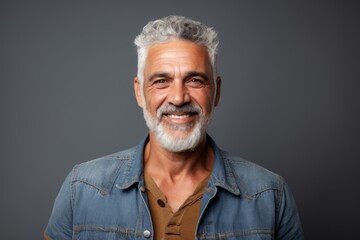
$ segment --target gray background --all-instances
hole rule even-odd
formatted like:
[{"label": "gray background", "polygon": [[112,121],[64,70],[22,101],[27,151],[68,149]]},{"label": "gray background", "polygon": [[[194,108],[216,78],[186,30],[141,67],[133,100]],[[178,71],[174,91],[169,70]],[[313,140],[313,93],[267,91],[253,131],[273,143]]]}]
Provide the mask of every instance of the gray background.
[{"label": "gray background", "polygon": [[217,28],[221,40],[219,68],[223,81],[221,102],[217,109],[210,132],[220,146],[280,174],[286,178],[296,198],[307,239],[353,239],[358,236],[359,216],[359,120],[359,80],[360,6],[355,1],[182,1],[0,1],[0,148],[1,152],[0,173],[0,239],[41,239],[56,195],[63,180],[73,165],[133,146],[143,137],[147,130],[133,95],[133,78],[136,72],[136,56],[133,40],[147,21],[171,14],[183,14]]}]

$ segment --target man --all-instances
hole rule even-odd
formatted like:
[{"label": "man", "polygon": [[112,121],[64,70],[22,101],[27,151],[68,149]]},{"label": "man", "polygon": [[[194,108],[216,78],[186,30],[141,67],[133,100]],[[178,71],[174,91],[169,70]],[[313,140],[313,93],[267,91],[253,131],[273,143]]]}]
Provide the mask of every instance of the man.
[{"label": "man", "polygon": [[303,239],[301,226],[294,201],[287,185],[281,177],[247,161],[219,149],[206,131],[211,119],[214,108],[219,104],[221,80],[216,71],[216,58],[218,41],[216,32],[211,28],[190,19],[178,16],[171,16],[149,22],[135,41],[138,51],[138,73],[134,80],[135,95],[139,106],[143,109],[144,117],[150,133],[134,148],[75,166],[66,179],[55,202],[54,208],[45,232],[46,239],[253,239]]}]

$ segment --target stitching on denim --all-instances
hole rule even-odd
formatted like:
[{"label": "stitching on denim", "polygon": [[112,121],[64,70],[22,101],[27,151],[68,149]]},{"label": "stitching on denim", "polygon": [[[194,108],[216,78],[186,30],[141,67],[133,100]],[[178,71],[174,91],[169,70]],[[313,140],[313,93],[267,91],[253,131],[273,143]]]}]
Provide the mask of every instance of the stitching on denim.
[{"label": "stitching on denim", "polygon": [[276,207],[275,211],[276,215],[275,214],[276,218],[278,218],[281,204],[282,202],[284,192],[285,182],[283,178],[281,178],[281,183],[280,181],[281,186],[281,190],[280,190],[278,195],[277,193],[276,202]]},{"label": "stitching on denim", "polygon": [[280,191],[280,190],[274,187],[264,187],[264,188],[260,190],[255,193],[251,194],[245,194],[245,198],[251,200],[253,200],[260,196],[262,194],[269,191],[273,191],[276,192]]},{"label": "stitching on denim", "polygon": [[133,157],[130,155],[115,155],[117,156],[112,156],[113,159],[124,160],[128,160]]},{"label": "stitching on denim", "polygon": [[263,228],[265,229],[253,229],[236,231],[232,232],[212,233],[199,233],[198,232],[197,237],[207,239],[221,239],[233,237],[250,236],[248,235],[270,234],[273,238],[275,235],[275,233],[273,229],[267,229]]},{"label": "stitching on denim", "polygon": [[105,186],[106,190],[107,191],[101,194],[105,195],[109,194],[110,190],[111,190],[113,185],[114,185],[116,177],[119,173],[119,169],[121,168],[122,164],[117,164],[116,168],[112,172],[108,180],[109,180]]},{"label": "stitching on denim", "polygon": [[103,225],[74,225],[74,233],[87,232],[91,231],[98,232],[108,232],[121,233],[127,235],[132,234],[138,237],[141,236],[142,236],[142,232],[136,232],[135,229],[131,228],[122,228],[118,226],[110,225],[111,226]]},{"label": "stitching on denim", "polygon": [[[279,181],[275,181],[275,180],[270,184],[263,185],[263,186],[255,191],[251,192],[248,192],[244,189],[247,189],[242,185],[240,180],[238,179],[237,178],[237,183],[240,188],[241,191],[242,189],[246,199],[253,199],[264,192],[271,190],[277,191],[281,191],[281,186],[282,186],[281,182],[282,180],[280,175],[280,179]],[[226,158],[230,164],[234,164],[239,165],[237,164],[248,166],[250,166],[257,165],[244,159],[238,158],[234,159],[230,159]],[[235,174],[235,178],[239,177],[238,176],[235,171],[233,171]],[[226,151],[225,154],[228,154]]]},{"label": "stitching on denim", "polygon": [[117,226],[95,225],[75,225],[74,228],[74,233],[87,232],[91,232],[89,231],[96,232],[110,232],[115,233],[124,234],[127,236],[132,234],[133,235],[136,237],[141,237],[143,236],[143,232],[137,231],[135,229],[131,228],[122,228]]},{"label": "stitching on denim", "polygon": [[72,174],[71,177],[70,181],[71,191],[71,201],[72,209],[75,209],[75,201],[76,189],[74,185],[75,181],[76,181],[75,178],[77,172],[79,167],[79,165],[75,165],[71,173]]},{"label": "stitching on denim", "polygon": [[[205,212],[210,202],[215,196],[217,192],[217,188],[212,186],[213,185],[214,185],[213,181],[210,177],[209,182],[209,187],[207,187],[205,188],[211,190],[212,191],[207,191],[211,194],[210,197],[203,197],[203,202],[201,207],[203,206],[202,210],[201,208],[200,211],[199,218],[196,227],[196,233],[201,225],[203,231],[207,232],[207,226],[211,224],[208,223],[208,219],[206,216]],[[214,188],[214,190],[212,190],[210,189]],[[203,224],[200,223],[203,222]]]},{"label": "stitching on denim", "polygon": [[[123,175],[122,178],[121,182],[123,182],[123,179],[127,179],[129,174],[130,173],[132,168],[133,168],[135,156],[137,156],[140,146],[137,146],[133,151],[131,155],[130,154],[131,161],[127,161],[125,166],[125,170]],[[138,175],[133,177],[127,182],[122,183],[124,184],[119,185],[120,188],[123,189],[127,188],[134,184],[136,182],[140,181],[140,175],[139,177]]]},{"label": "stitching on denim", "polygon": [[[86,164],[86,162],[75,166],[74,169],[74,174],[72,179],[72,183],[73,182],[79,181],[94,187],[100,191],[102,195],[106,195],[110,193],[110,191],[112,188],[119,173],[119,171],[124,164],[128,162],[129,161],[125,161],[133,158],[129,155],[123,156],[125,155],[109,155],[111,156],[107,156],[107,160],[112,161],[117,161],[114,165],[114,169],[103,183],[104,184],[100,185],[97,183],[99,182],[89,181],[92,180],[85,177],[82,177],[78,176],[78,169],[80,169],[83,164]],[[93,160],[94,161],[102,160],[100,159],[102,158]],[[125,165],[128,166],[129,164]]]},{"label": "stitching on denim", "polygon": [[102,195],[107,195],[107,192],[100,188],[86,181],[80,180],[76,180],[72,183],[76,184],[74,183],[79,182],[94,188]]},{"label": "stitching on denim", "polygon": [[[226,152],[219,150],[219,153],[223,161],[227,178],[227,179],[222,180],[218,179],[214,179],[213,184],[221,187],[231,192],[236,195],[240,195],[240,191],[236,183],[236,178],[232,169],[230,165],[230,162],[226,155]],[[229,183],[227,183],[227,180],[229,180]]]}]

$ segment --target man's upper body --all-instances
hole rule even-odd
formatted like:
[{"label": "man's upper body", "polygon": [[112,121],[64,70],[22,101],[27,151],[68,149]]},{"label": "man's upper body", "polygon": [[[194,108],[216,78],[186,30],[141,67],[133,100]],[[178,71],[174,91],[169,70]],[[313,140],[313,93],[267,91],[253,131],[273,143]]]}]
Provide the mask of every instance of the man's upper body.
[{"label": "man's upper body", "polygon": [[[286,184],[280,177],[261,168],[218,149],[215,144],[206,133],[214,108],[219,104],[221,80],[216,71],[216,58],[218,41],[216,32],[211,28],[185,17],[171,16],[149,22],[135,41],[138,52],[138,73],[134,80],[134,86],[137,103],[143,110],[145,120],[149,130],[149,136],[136,148],[94,161],[76,166],[66,180],[58,196],[45,235],[52,239],[134,239],[143,238],[168,239],[265,239],[302,239],[302,231],[294,202]],[[157,208],[156,201],[161,208]]]},{"label": "man's upper body", "polygon": [[[147,202],[149,197],[146,188],[142,164],[144,149],[149,137],[145,137],[137,147],[75,166],[66,179],[55,202],[55,206],[45,233],[52,239],[108,239],[154,239],[154,228]],[[202,199],[199,214],[196,220],[195,231],[193,238],[182,238],[175,234],[167,234],[165,239],[244,239],[248,240],[263,239],[303,239],[301,227],[294,200],[283,178],[257,165],[219,149],[209,136],[208,141],[214,148],[214,167],[206,186]],[[177,226],[165,226],[169,228],[180,227],[180,233],[183,222],[179,222]]]}]

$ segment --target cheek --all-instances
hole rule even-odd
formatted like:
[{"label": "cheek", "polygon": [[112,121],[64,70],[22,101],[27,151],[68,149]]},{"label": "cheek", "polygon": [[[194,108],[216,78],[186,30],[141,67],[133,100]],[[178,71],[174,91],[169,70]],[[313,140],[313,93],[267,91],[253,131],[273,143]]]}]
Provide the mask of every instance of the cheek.
[{"label": "cheek", "polygon": [[160,90],[152,90],[150,91],[146,91],[148,92],[144,94],[147,107],[149,110],[156,111],[164,102],[167,96],[165,92]]},{"label": "cheek", "polygon": [[205,114],[211,112],[213,105],[213,101],[214,97],[213,94],[210,93],[210,91],[208,92],[200,92],[196,94],[193,94],[192,99],[201,107]]}]

